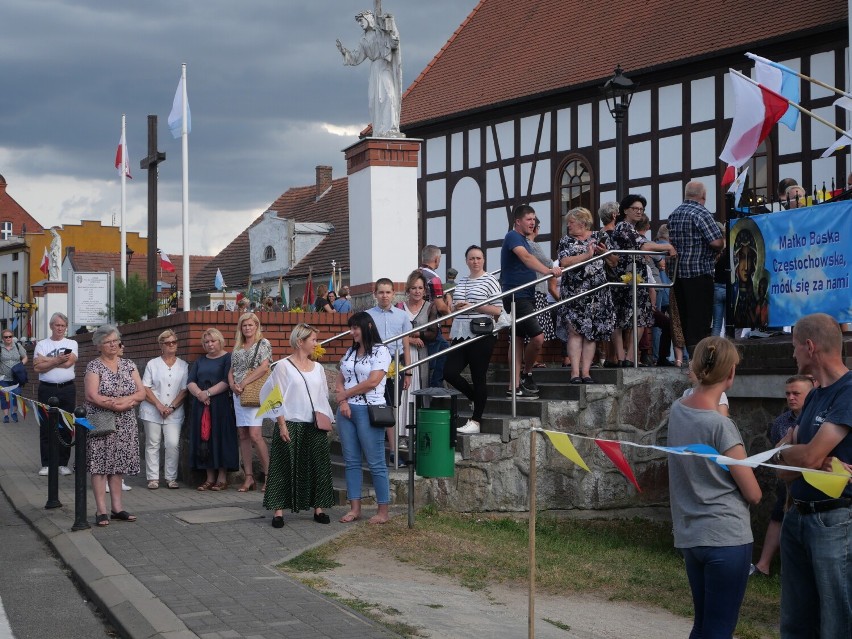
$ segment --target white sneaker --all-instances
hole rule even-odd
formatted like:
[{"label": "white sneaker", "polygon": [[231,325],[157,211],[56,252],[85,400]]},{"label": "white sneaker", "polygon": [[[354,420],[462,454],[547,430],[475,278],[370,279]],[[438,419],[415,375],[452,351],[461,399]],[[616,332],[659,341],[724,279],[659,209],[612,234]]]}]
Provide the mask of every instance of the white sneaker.
[{"label": "white sneaker", "polygon": [[473,420],[468,420],[464,426],[457,429],[457,433],[466,434],[476,434],[480,433],[480,424]]},{"label": "white sneaker", "polygon": [[[122,491],[128,491],[132,490],[132,487],[128,486],[122,479]],[[110,490],[109,483],[107,483],[106,488],[106,493],[110,493]]]},{"label": "white sneaker", "polygon": [[59,466],[58,470],[60,475],[66,476],[74,474],[73,473],[73,471],[67,466]]},{"label": "white sneaker", "polygon": [[49,471],[47,466],[43,466],[38,472],[38,476],[47,476]]}]

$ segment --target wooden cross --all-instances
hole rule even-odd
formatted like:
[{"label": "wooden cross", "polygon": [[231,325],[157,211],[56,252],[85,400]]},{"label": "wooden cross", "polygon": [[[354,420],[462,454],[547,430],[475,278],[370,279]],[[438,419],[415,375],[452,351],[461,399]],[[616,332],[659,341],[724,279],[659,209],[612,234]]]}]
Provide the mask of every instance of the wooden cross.
[{"label": "wooden cross", "polygon": [[166,153],[157,151],[157,115],[148,115],[148,156],[141,160],[140,169],[148,171],[148,244],[147,267],[147,282],[154,300],[158,300],[157,283],[158,262],[157,247],[157,200],[158,164],[165,161]]}]

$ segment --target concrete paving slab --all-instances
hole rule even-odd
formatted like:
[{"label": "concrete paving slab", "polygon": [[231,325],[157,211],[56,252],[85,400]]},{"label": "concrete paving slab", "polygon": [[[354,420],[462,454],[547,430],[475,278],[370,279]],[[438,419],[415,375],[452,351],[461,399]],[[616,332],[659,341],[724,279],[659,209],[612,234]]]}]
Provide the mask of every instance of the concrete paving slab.
[{"label": "concrete paving slab", "polygon": [[189,524],[199,524],[218,523],[248,519],[256,519],[263,518],[263,515],[245,509],[241,507],[218,507],[204,509],[174,512],[173,516],[182,521]]}]

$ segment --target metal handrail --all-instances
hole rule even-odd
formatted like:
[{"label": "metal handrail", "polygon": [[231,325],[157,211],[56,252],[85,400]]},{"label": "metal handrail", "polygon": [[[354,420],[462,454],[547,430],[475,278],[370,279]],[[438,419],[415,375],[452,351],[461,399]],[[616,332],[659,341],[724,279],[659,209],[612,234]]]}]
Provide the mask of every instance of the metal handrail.
[{"label": "metal handrail", "polygon": [[[510,328],[510,350],[511,358],[510,373],[512,380],[512,417],[516,417],[516,395],[514,382],[517,366],[514,347],[517,324],[535,316],[609,287],[619,287],[630,286],[632,290],[634,357],[634,368],[638,368],[638,317],[637,288],[672,288],[677,278],[677,262],[674,270],[671,283],[666,284],[658,283],[638,282],[636,260],[632,261],[632,277],[630,282],[606,282],[599,286],[571,297],[559,300],[545,308],[536,310],[529,314],[519,318],[512,314]],[[514,294],[547,281],[556,276],[549,273],[532,281],[502,292],[473,305],[450,313],[382,341],[384,345],[403,339],[428,327],[441,324],[460,315],[469,314],[478,307],[489,305],[510,295],[516,309]],[[425,357],[412,364],[400,366],[399,360],[400,348],[396,349],[395,355],[394,392],[394,408],[398,415],[398,401],[399,377],[407,371],[484,338],[489,335],[480,335],[465,339],[462,343],[451,345],[446,349]],[[661,251],[610,249],[603,253],[583,262],[563,268],[562,273],[585,267],[589,261],[603,259],[611,255],[660,255]],[[352,332],[348,330],[319,342],[321,346],[348,335]],[[396,452],[395,462],[397,466],[399,461],[398,432],[394,427],[395,448]],[[273,366],[287,358],[273,362]]]}]

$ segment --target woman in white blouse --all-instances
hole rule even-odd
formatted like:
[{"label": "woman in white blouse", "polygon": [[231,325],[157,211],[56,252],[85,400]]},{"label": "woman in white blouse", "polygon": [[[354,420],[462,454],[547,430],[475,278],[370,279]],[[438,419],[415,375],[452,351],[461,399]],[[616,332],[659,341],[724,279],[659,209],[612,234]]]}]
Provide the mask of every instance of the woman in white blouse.
[{"label": "woman in white blouse", "polygon": [[[486,376],[497,334],[492,333],[448,354],[444,370],[444,380],[463,393],[473,404],[473,414],[466,424],[456,431],[463,434],[475,434],[480,432],[480,425],[487,398]],[[458,280],[453,293],[453,310],[457,311],[474,305],[499,294],[502,290],[496,279],[485,271],[484,251],[478,246],[472,245],[466,250],[465,257],[469,270],[469,275]],[[454,317],[450,332],[453,346],[475,337],[470,328],[471,320],[486,318],[497,320],[504,308],[500,299]],[[470,367],[471,382],[467,381],[461,374],[465,367]]]},{"label": "woman in white blouse", "polygon": [[370,425],[368,405],[385,405],[384,391],[387,373],[391,360],[388,348],[381,343],[381,338],[371,315],[365,312],[359,312],[350,317],[348,323],[353,339],[353,343],[341,360],[336,386],[336,396],[338,403],[337,424],[345,465],[345,474],[350,510],[340,520],[343,524],[361,519],[362,453],[366,460],[371,472],[379,512],[368,521],[375,524],[387,522],[389,517],[389,482],[384,450],[385,427]]},{"label": "woman in white blouse", "polygon": [[312,508],[314,521],[323,524],[330,524],[330,519],[323,509],[334,505],[328,431],[331,427],[332,410],[329,403],[327,382],[323,366],[311,359],[317,344],[318,329],[300,322],[294,328],[289,339],[294,351],[289,358],[278,363],[272,373],[273,383],[281,389],[283,414],[277,417],[277,431],[273,433],[264,505],[267,510],[274,510],[272,526],[280,529],[284,524],[283,514],[286,508],[295,513]]},{"label": "woman in white blouse", "polygon": [[162,355],[148,362],[142,380],[147,398],[140,404],[139,417],[144,426],[146,441],[146,472],[149,489],[159,489],[160,445],[164,440],[165,448],[164,475],[168,488],[179,489],[177,478],[180,433],[184,418],[184,409],[183,405],[187,390],[188,364],[176,355],[178,339],[173,329],[166,329],[158,337]]}]

